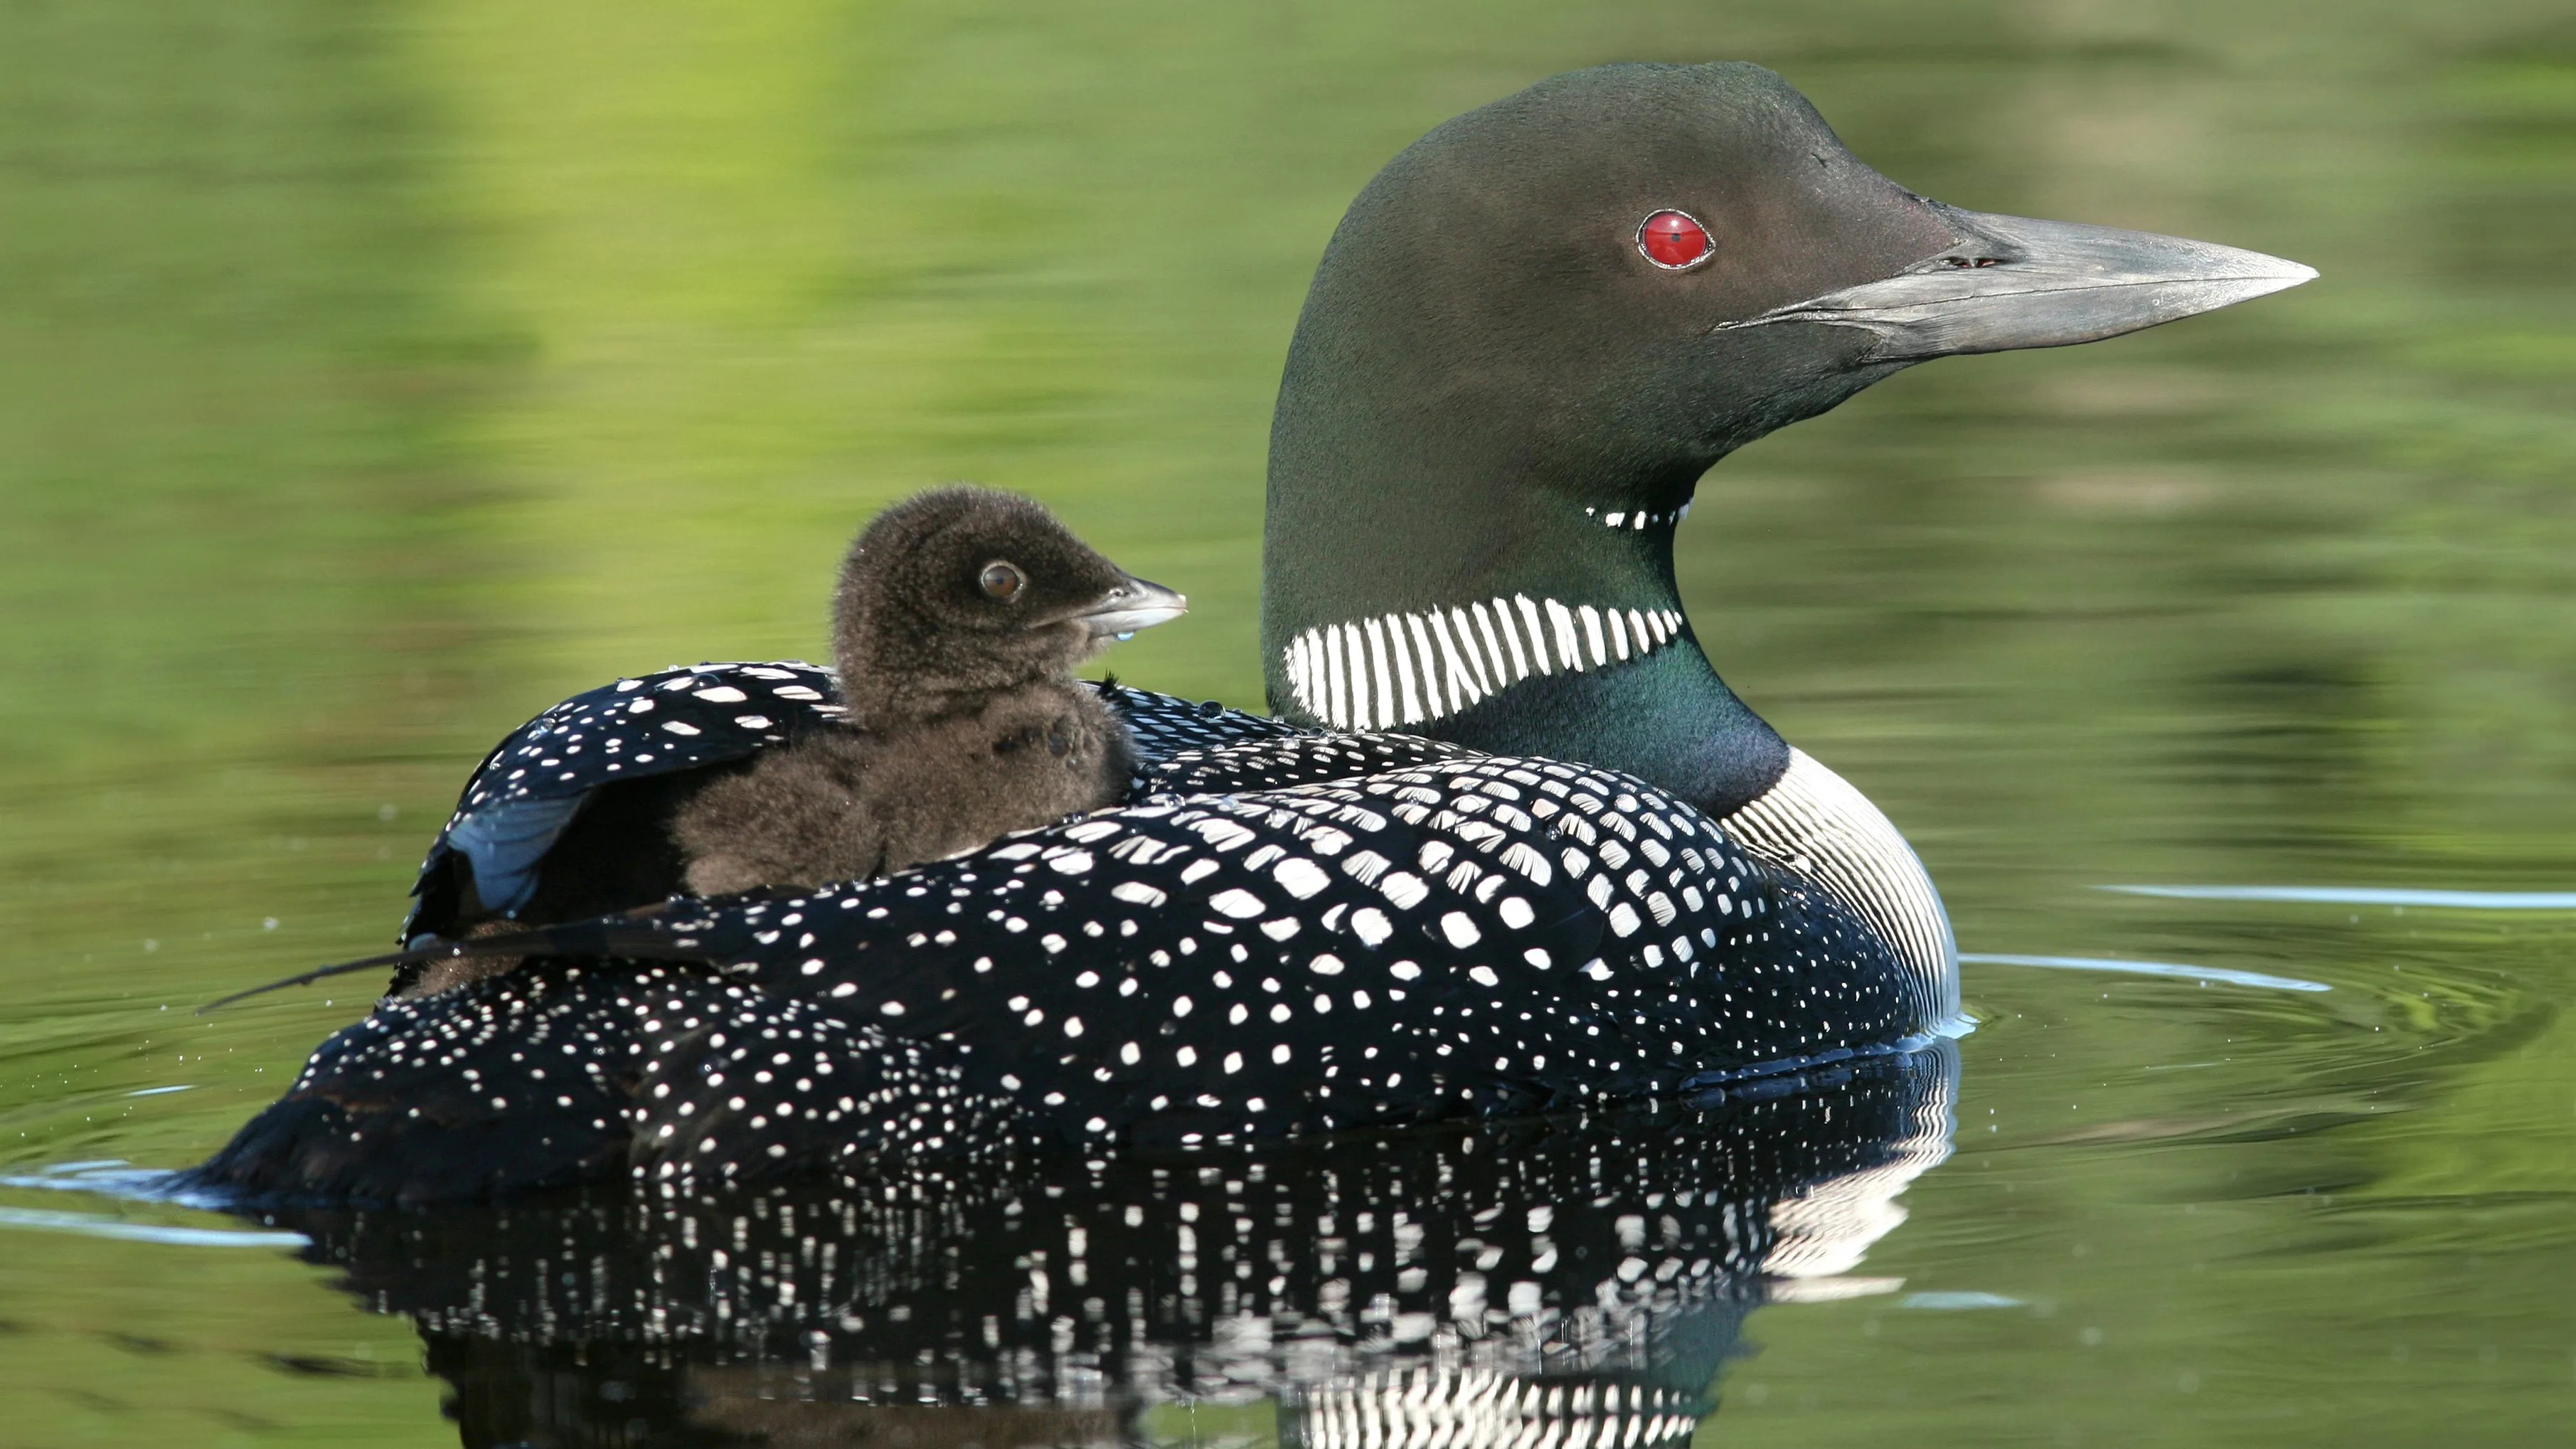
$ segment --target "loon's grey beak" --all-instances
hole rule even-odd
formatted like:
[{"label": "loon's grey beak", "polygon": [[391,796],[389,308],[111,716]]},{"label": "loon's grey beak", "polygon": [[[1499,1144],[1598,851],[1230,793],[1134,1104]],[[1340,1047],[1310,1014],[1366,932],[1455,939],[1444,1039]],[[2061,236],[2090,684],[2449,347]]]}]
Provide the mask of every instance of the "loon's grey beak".
[{"label": "loon's grey beak", "polygon": [[1145,580],[1131,577],[1102,597],[1092,608],[1076,616],[1086,625],[1095,639],[1127,636],[1137,630],[1180,617],[1187,610],[1186,596]]},{"label": "loon's grey beak", "polygon": [[1918,361],[1940,356],[2066,345],[2098,340],[2219,308],[2307,282],[2318,273],[2305,265],[2255,252],[2156,234],[1941,208],[1958,238],[1956,244],[1892,277],[1842,289],[1722,327],[1798,322],[1864,328],[1879,336],[1869,361]]}]

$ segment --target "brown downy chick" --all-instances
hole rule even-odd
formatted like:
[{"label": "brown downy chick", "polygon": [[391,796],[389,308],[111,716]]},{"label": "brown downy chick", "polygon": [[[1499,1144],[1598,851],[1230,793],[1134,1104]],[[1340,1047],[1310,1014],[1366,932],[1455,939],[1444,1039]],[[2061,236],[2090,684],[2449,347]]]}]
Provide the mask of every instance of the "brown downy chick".
[{"label": "brown downy chick", "polygon": [[701,896],[869,878],[980,846],[1000,836],[1117,802],[1125,796],[1135,756],[1125,728],[1072,670],[1114,639],[1184,612],[1183,596],[1120,571],[1033,500],[986,489],[958,485],[918,495],[885,511],[862,533],[843,565],[834,603],[833,653],[847,709],[842,724],[766,753],[747,771],[712,784],[678,812],[671,825],[691,892]]}]

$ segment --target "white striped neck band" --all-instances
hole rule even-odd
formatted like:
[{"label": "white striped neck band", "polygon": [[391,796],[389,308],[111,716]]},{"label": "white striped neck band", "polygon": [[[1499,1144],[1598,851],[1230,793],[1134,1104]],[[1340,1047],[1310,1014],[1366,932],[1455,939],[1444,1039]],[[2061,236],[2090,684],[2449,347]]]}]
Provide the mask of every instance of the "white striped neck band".
[{"label": "white striped neck band", "polygon": [[1677,609],[1607,608],[1518,595],[1449,608],[1398,612],[1307,629],[1291,639],[1283,654],[1284,671],[1300,708],[1338,730],[1394,729],[1452,716],[1530,676],[1585,672],[1644,656],[1679,639],[1685,620]]}]

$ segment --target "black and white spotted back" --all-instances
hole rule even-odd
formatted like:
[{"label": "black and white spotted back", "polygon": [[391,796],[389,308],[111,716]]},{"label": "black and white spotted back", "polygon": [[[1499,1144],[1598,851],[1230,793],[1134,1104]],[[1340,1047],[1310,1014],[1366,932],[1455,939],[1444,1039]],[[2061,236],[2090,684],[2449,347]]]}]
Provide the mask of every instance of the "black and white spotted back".
[{"label": "black and white spotted back", "polygon": [[[1196,780],[1306,779],[1286,787],[1163,793],[886,878],[787,896],[673,902],[659,913],[559,928],[536,948],[577,954],[437,996],[388,1005],[319,1051],[302,1081],[208,1170],[242,1186],[312,1175],[311,1139],[335,1133],[354,1078],[380,1084],[395,1063],[464,1116],[508,1117],[560,1094],[530,1074],[606,1062],[625,1099],[576,1102],[572,1159],[730,1182],[881,1152],[974,1154],[1002,1137],[1081,1147],[1200,1146],[1405,1122],[1511,1114],[1670,1093],[1903,1047],[1931,1032],[1906,968],[1868,924],[1835,899],[1758,862],[1703,813],[1628,775],[1562,762],[1469,754],[1401,737],[1260,737],[1173,757]],[[583,1025],[560,1063],[526,1051],[527,1024],[578,1008]],[[710,1034],[757,1035],[765,1061],[721,1060]]]},{"label": "black and white spotted back", "polygon": [[1073,1141],[1203,1143],[1650,1095],[1894,1044],[1923,1034],[1906,974],[1873,931],[1837,903],[1755,864],[1705,815],[1629,776],[1562,762],[1469,756],[1282,789],[1153,798],[890,878],[790,897],[685,905],[610,939],[640,953],[700,952],[727,977],[957,1048],[969,1083],[1020,1099]]}]

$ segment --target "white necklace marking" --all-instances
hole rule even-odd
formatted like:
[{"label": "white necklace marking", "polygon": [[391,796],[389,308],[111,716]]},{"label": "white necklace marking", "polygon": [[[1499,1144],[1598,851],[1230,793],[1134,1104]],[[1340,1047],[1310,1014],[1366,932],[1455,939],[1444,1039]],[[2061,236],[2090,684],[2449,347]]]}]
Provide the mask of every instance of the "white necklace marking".
[{"label": "white necklace marking", "polygon": [[1318,626],[1296,635],[1284,650],[1285,671],[1300,708],[1338,729],[1390,729],[1442,718],[1462,711],[1533,673],[1581,672],[1647,654],[1679,637],[1684,621],[1680,611],[1604,608],[1515,595],[1461,607],[1384,614],[1357,621]]}]

